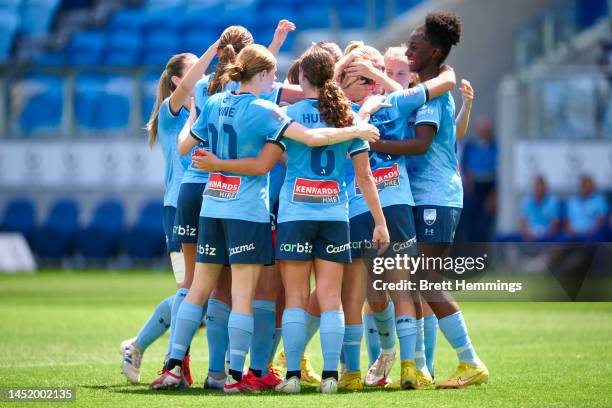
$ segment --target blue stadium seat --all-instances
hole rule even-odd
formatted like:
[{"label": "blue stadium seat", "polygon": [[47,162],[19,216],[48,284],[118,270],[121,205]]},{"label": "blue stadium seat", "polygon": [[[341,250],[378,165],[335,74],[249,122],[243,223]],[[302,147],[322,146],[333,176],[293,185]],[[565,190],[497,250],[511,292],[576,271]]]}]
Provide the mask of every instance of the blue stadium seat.
[{"label": "blue stadium seat", "polygon": [[64,83],[64,77],[59,75],[35,73],[28,73],[22,79],[17,82],[14,92],[18,92],[18,96],[13,101],[20,101],[19,105],[15,104],[15,110],[13,114],[17,119],[19,131],[27,135],[49,134],[53,134],[60,131],[63,113]]},{"label": "blue stadium seat", "polygon": [[144,75],[143,80],[143,89],[141,102],[142,122],[143,124],[148,122],[151,113],[155,103],[157,92],[157,87],[160,75],[160,71],[154,71],[148,73]]},{"label": "blue stadium seat", "polygon": [[158,200],[149,202],[144,205],[136,222],[125,235],[125,247],[127,252],[131,257],[148,259],[163,255],[165,248],[165,238],[163,228],[163,203]]},{"label": "blue stadium seat", "polygon": [[62,0],[61,2],[60,9],[65,11],[66,10],[72,10],[85,8],[91,6],[94,2],[94,0]]},{"label": "blue stadium seat", "polygon": [[331,22],[329,12],[329,5],[323,4],[320,6],[313,6],[310,4],[302,4],[299,7],[297,20],[295,23],[300,30],[317,29],[323,29],[331,27]]},{"label": "blue stadium seat", "polygon": [[106,26],[108,31],[123,30],[123,29],[138,30],[142,28],[145,22],[145,16],[141,9],[133,8],[128,8],[124,9],[121,9],[114,13],[109,19]]},{"label": "blue stadium seat", "polygon": [[11,53],[12,48],[19,24],[19,15],[15,12],[11,10],[4,10],[0,9],[0,64],[7,62]]},{"label": "blue stadium seat", "polygon": [[22,2],[22,0],[0,0],[0,14],[9,13],[18,13]]},{"label": "blue stadium seat", "polygon": [[64,52],[44,51],[35,56],[33,60],[33,64],[40,67],[62,67],[66,65],[66,56]]},{"label": "blue stadium seat", "polygon": [[78,66],[94,66],[99,65],[102,59],[105,43],[105,37],[103,32],[95,30],[87,30],[76,33],[74,37],[71,40],[67,48],[68,61],[71,65]]},{"label": "blue stadium seat", "polygon": [[116,131],[126,131],[129,123],[131,108],[131,99],[134,85],[131,76],[112,74],[104,74],[87,72],[77,75],[75,82],[75,100],[74,107],[77,127],[82,131],[99,131],[103,132]]},{"label": "blue stadium seat", "polygon": [[72,253],[74,249],[75,242],[79,227],[78,221],[79,215],[79,208],[77,202],[71,199],[62,199],[55,202],[51,208],[46,222],[35,233],[34,245],[37,255],[44,258],[61,258]]},{"label": "blue stadium seat", "polygon": [[[154,31],[168,30],[172,32],[177,30],[181,27],[182,21],[181,17],[185,11],[183,7],[178,9],[158,9],[150,10],[146,9],[142,10],[143,16],[143,20],[142,29],[148,32]],[[211,25],[210,21],[207,25]],[[201,26],[202,22],[199,23]]]},{"label": "blue stadium seat", "polygon": [[338,0],[334,6],[334,8],[339,19],[340,27],[342,29],[355,29],[367,27],[369,10],[367,0],[358,0],[352,1],[350,7],[347,7],[345,2]]},{"label": "blue stadium seat", "polygon": [[395,12],[392,17],[396,17],[408,11],[412,8],[423,2],[425,0],[395,0]]},{"label": "blue stadium seat", "polygon": [[19,197],[11,200],[7,204],[2,222],[0,225],[0,231],[21,232],[31,245],[36,226],[35,209],[33,201],[31,199],[24,197]]},{"label": "blue stadium seat", "polygon": [[79,232],[77,242],[77,248],[81,254],[87,258],[106,259],[117,254],[120,248],[124,217],[124,208],[121,202],[114,200],[106,200],[99,203],[94,211],[92,219],[88,226]]},{"label": "blue stadium seat", "polygon": [[133,67],[139,64],[140,51],[142,42],[141,37],[139,32],[135,30],[122,30],[120,31],[107,31],[106,45],[106,49],[104,52],[104,62],[106,66],[129,67]]},{"label": "blue stadium seat", "polygon": [[164,67],[171,56],[180,51],[178,32],[164,29],[162,30],[155,30],[150,32],[145,36],[144,47],[144,54],[143,63],[147,66],[153,66]]},{"label": "blue stadium seat", "polygon": [[48,32],[56,13],[59,4],[59,0],[24,0],[21,7],[21,16],[22,18],[21,31],[28,36],[44,36]]},{"label": "blue stadium seat", "polygon": [[[295,6],[285,2],[271,5],[266,1],[261,3],[258,11],[257,12],[257,26],[261,29],[268,29],[270,28],[275,29],[280,19],[287,19],[296,23],[297,15],[297,10]],[[297,27],[298,31],[301,27]]]},{"label": "blue stadium seat", "polygon": [[218,35],[215,35],[215,32],[205,29],[195,28],[185,30],[182,37],[181,46],[184,47],[184,51],[193,53],[199,56],[215,41],[218,39]]}]

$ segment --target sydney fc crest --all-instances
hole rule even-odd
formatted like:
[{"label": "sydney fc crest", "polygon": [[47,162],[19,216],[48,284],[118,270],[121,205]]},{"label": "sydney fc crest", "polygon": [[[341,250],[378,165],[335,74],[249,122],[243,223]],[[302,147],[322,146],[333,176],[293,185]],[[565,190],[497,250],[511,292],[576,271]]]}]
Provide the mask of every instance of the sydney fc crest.
[{"label": "sydney fc crest", "polygon": [[430,226],[434,224],[436,220],[437,216],[437,212],[436,209],[424,209],[423,216],[424,221],[426,225]]}]

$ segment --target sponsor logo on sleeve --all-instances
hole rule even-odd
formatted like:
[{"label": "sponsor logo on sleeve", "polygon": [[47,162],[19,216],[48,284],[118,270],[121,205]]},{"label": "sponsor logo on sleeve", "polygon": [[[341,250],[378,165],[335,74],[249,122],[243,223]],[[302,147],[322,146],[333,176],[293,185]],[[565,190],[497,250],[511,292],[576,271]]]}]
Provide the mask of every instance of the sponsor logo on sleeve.
[{"label": "sponsor logo on sleeve", "polygon": [[[400,174],[397,162],[390,167],[379,168],[373,171],[373,175],[378,191],[380,191],[388,187],[395,187],[400,186]],[[356,181],[355,182],[355,190],[357,195],[361,195],[362,193]]]},{"label": "sponsor logo on sleeve", "polygon": [[340,202],[339,196],[340,190],[338,182],[334,180],[313,180],[301,178],[296,178],[294,186],[292,200],[295,202],[320,203],[327,204]]},{"label": "sponsor logo on sleeve", "polygon": [[241,183],[241,176],[227,176],[220,173],[211,173],[205,190],[204,195],[227,200],[231,200],[236,199]]}]

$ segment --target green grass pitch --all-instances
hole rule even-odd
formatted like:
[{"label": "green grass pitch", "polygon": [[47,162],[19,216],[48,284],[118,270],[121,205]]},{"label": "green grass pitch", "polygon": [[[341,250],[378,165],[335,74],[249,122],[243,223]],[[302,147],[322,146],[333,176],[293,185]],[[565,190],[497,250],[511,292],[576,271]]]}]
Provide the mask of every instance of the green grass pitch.
[{"label": "green grass pitch", "polygon": [[[171,274],[143,272],[42,272],[34,275],[0,276],[0,332],[1,336],[0,387],[44,387],[77,386],[77,403],[56,403],[0,404],[7,407],[48,405],[54,407],[63,406],[163,407],[246,406],[384,407],[391,406],[416,407],[612,407],[610,384],[612,376],[612,303],[465,303],[463,307],[473,343],[492,374],[489,385],[461,390],[436,390],[400,391],[370,390],[358,393],[340,393],[336,395],[318,395],[315,388],[306,388],[301,395],[278,395],[270,392],[256,395],[226,395],[202,390],[202,384],[207,366],[207,351],[204,331],[199,331],[192,346],[192,369],[196,382],[191,390],[172,392],[151,392],[146,386],[156,375],[167,347],[168,333],[145,352],[142,370],[143,385],[129,386],[120,372],[119,343],[126,338],[134,336],[159,300],[173,294],[173,280]],[[451,374],[456,366],[456,356],[440,333],[436,358],[436,373],[439,379]],[[321,370],[322,360],[318,341],[312,341],[308,349],[316,369]],[[362,347],[362,373],[366,371],[367,353]],[[394,368],[393,378],[398,378],[399,363]]]}]

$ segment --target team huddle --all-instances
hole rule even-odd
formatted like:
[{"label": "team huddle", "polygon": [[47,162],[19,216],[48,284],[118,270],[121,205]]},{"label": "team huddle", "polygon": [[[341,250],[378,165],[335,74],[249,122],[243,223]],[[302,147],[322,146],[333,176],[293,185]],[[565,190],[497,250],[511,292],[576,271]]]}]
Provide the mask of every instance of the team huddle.
[{"label": "team huddle", "polygon": [[[142,353],[169,328],[170,344],[161,374],[149,387],[153,389],[183,388],[193,384],[189,366],[189,345],[204,320],[210,361],[204,387],[232,392],[252,392],[269,389],[284,393],[299,393],[303,383],[318,384],[321,393],[377,387],[415,389],[427,387],[458,388],[486,383],[490,375],[472,346],[460,308],[447,292],[374,291],[369,283],[373,257],[422,254],[440,257],[452,242],[464,199],[456,152],[456,140],[466,132],[473,95],[468,81],[462,81],[463,106],[456,118],[452,90],[456,83],[454,71],[443,63],[460,38],[461,20],[452,13],[429,13],[424,24],[413,32],[405,45],[390,48],[384,53],[355,40],[343,51],[330,40],[313,44],[293,63],[284,82],[276,82],[276,55],[294,24],[282,19],[268,48],[254,43],[250,32],[242,26],[229,26],[199,59],[191,54],[173,55],[161,76],[155,106],[148,125],[150,145],[160,142],[166,161],[166,192],[164,198],[164,229],[178,289],[175,295],[161,301],[137,336],[121,343],[123,373],[131,383],[139,383]],[[454,375],[443,381],[434,380],[434,354],[438,327],[458,354],[459,366]],[[321,376],[312,369],[304,348],[319,330],[324,365]],[[370,359],[368,372],[362,378],[360,356],[364,334]],[[407,270],[385,270],[387,281],[411,279]],[[398,342],[401,378],[394,382],[388,377],[396,359]],[[204,75],[215,56],[219,61],[214,74]],[[274,362],[281,337],[284,345],[276,361],[285,371],[284,376]],[[316,285],[311,291],[311,275]]]}]

